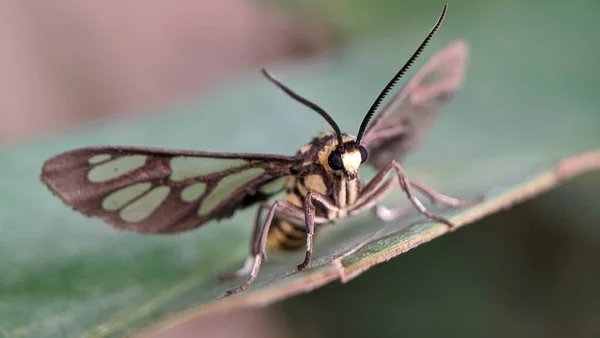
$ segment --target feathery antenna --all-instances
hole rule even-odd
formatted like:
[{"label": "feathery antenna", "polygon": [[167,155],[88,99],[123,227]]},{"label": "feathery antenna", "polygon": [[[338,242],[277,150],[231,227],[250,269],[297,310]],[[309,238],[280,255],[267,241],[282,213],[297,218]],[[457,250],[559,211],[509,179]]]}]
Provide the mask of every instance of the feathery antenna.
[{"label": "feathery antenna", "polygon": [[366,114],[360,126],[356,141],[359,145],[361,139],[365,132],[369,122],[373,115],[377,110],[381,103],[390,91],[402,77],[422,52],[428,43],[440,26],[444,19],[447,8],[447,4],[445,4],[441,14],[436,23],[429,33],[406,63],[404,65],[391,80],[381,92]]}]

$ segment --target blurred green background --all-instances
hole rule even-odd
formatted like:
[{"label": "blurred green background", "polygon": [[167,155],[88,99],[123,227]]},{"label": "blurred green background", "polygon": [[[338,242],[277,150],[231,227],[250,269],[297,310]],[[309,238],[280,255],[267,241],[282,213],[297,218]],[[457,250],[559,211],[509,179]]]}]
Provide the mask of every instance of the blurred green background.
[{"label": "blurred green background", "polygon": [[[420,247],[372,270],[346,285],[332,284],[306,295],[289,300],[278,306],[301,333],[294,336],[336,337],[600,337],[600,174],[587,174],[533,201],[491,217]],[[521,144],[522,149],[549,149],[578,147],[577,143],[597,146],[600,139],[600,71],[599,2],[593,0],[561,1],[480,1],[456,0],[450,2],[446,21],[431,45],[438,46],[455,37],[465,37],[472,45],[472,60],[466,87],[456,98],[459,107],[468,107],[468,114],[480,134],[497,136],[498,148],[512,148],[510,130],[527,130],[531,137],[530,142]],[[342,25],[365,42],[362,46],[372,53],[372,65],[387,57],[377,46],[385,45],[407,51],[414,47],[433,23],[442,1],[290,1],[284,3],[315,10]],[[367,62],[363,70],[368,77],[371,68]],[[505,114],[517,111],[521,114]]]},{"label": "blurred green background", "polygon": [[[290,86],[330,111],[344,129],[354,132],[364,111],[433,25],[443,6],[443,1],[273,0],[263,2],[306,21],[292,35],[323,25],[333,30],[326,48],[295,44],[290,50],[313,58],[292,61],[284,51],[278,58],[262,58],[231,70],[228,76],[243,85],[221,90],[222,82],[203,86],[202,108],[168,109],[169,113],[136,128],[126,123],[113,129],[46,143],[46,139],[6,151],[0,171],[13,176],[3,184],[2,205],[15,212],[4,220],[0,251],[6,258],[26,240],[38,250],[17,255],[20,270],[1,278],[0,292],[8,290],[12,300],[32,294],[49,302],[57,296],[59,305],[85,317],[77,302],[68,298],[80,295],[83,305],[92,292],[107,292],[100,287],[124,291],[111,296],[136,302],[162,285],[138,287],[136,279],[152,278],[163,269],[174,281],[202,268],[212,269],[210,255],[217,255],[223,243],[237,248],[231,259],[244,256],[248,227],[242,218],[177,239],[136,239],[134,234],[122,235],[96,225],[73,233],[75,238],[96,239],[98,247],[76,241],[65,243],[53,255],[65,261],[57,263],[57,276],[36,275],[35,256],[43,254],[54,229],[44,228],[45,214],[54,217],[47,223],[65,223],[64,229],[78,229],[81,218],[62,218],[68,210],[48,196],[39,197],[39,216],[21,207],[32,194],[41,194],[39,182],[23,184],[24,177],[37,175],[43,157],[80,144],[123,143],[229,151],[255,151],[291,153],[326,125],[258,78],[256,68],[266,65]],[[377,267],[345,285],[335,283],[268,308],[262,330],[276,324],[284,328],[271,336],[307,337],[600,337],[600,207],[600,173],[582,176],[541,197],[444,236]],[[497,160],[481,170],[500,172],[511,165],[571,154],[600,146],[600,70],[599,3],[593,0],[561,1],[493,1],[459,0],[450,2],[446,21],[411,74],[432,52],[456,38],[465,38],[471,46],[471,60],[465,85],[440,116],[430,138],[407,161],[408,168],[426,168],[448,162],[448,167],[476,167],[473,154],[492,153]],[[204,76],[190,60],[212,50],[189,47],[187,57],[170,61],[184,66],[174,74],[161,69],[155,80],[163,84],[163,90],[127,93],[141,97],[146,105],[124,105],[119,81],[107,76],[108,86],[79,86],[79,80],[101,74],[82,71],[86,63],[65,62],[65,67],[82,77],[68,77],[58,84],[69,84],[61,94],[85,97],[91,110],[63,103],[47,108],[81,109],[81,114],[112,113],[134,110],[165,110],[153,100],[170,90],[169,100],[190,95],[191,89],[170,85],[169,79],[185,75]],[[214,39],[219,46],[247,45],[250,50],[267,50],[272,44],[285,51],[276,39],[255,43],[268,29],[233,39]],[[151,247],[155,268],[143,266],[116,282],[110,271],[124,260],[135,261]],[[72,292],[78,281],[59,279],[71,269],[98,278],[88,287]],[[17,311],[46,316],[33,302],[10,309],[0,301],[0,311]],[[32,222],[26,225],[40,232],[34,238],[9,225],[20,224],[23,214]],[[113,312],[112,298],[90,310],[89,322],[94,323],[97,308],[104,314]],[[70,323],[75,316],[57,324],[43,323],[37,328],[69,326],[87,328],[88,322]],[[235,48],[205,63],[212,66],[226,62],[238,52]],[[223,11],[221,21],[236,24],[252,20]],[[263,121],[284,120],[282,127],[262,132]],[[175,263],[162,252],[172,254],[174,243],[183,247]],[[96,261],[95,248],[108,248],[106,261]],[[235,314],[220,323],[223,327],[239,325]],[[176,42],[187,47],[190,36],[179,34]],[[92,49],[89,55],[104,61],[104,51]],[[71,38],[77,38],[77,29],[59,31]],[[110,95],[117,96],[122,105],[105,103]],[[197,245],[206,244],[203,257],[197,257]],[[9,125],[14,119],[2,115],[0,125]],[[183,16],[189,3],[182,2],[178,15]],[[45,117],[41,113],[27,121],[33,123]],[[22,325],[28,318],[16,318],[14,326]],[[59,52],[69,56],[69,50],[57,44]],[[121,244],[134,242],[140,246],[122,248]],[[28,283],[17,283],[23,271]],[[131,280],[132,290],[119,287]],[[72,54],[75,61],[86,59],[79,54]],[[224,241],[209,245],[217,235]],[[226,123],[234,138],[222,130]],[[5,80],[8,88],[19,83]],[[145,55],[131,62],[143,63]],[[41,100],[39,113],[48,103]],[[26,112],[2,107],[4,111]],[[212,69],[203,68],[209,78]],[[169,44],[160,53],[169,53]]]}]

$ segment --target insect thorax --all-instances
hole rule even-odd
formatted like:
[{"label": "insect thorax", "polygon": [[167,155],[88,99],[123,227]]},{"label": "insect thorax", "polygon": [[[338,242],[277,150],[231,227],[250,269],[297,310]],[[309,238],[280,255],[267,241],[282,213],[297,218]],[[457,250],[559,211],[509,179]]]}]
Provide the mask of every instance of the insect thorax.
[{"label": "insect thorax", "polygon": [[[338,142],[333,132],[323,132],[297,152],[306,156],[302,172],[295,176],[290,176],[286,183],[286,201],[301,209],[304,209],[304,200],[309,190],[328,197],[341,211],[331,210],[318,202],[314,202],[317,217],[327,218],[330,222],[346,216],[345,208],[356,202],[361,186],[359,178],[349,181],[340,174],[333,171],[327,163],[328,156],[337,146]],[[274,248],[288,250],[300,248],[305,245],[306,233],[304,221],[276,218],[270,229],[268,244],[269,248]],[[343,133],[344,142],[353,141],[354,137]]]}]

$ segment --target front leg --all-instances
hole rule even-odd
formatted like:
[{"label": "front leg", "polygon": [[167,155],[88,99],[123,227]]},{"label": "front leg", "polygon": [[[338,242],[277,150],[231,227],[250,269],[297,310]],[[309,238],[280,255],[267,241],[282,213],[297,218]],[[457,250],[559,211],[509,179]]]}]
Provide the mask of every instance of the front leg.
[{"label": "front leg", "polygon": [[[381,184],[389,173],[395,170],[398,182],[412,204],[419,212],[428,218],[446,225],[450,228],[454,228],[456,226],[444,217],[434,214],[427,210],[419,199],[413,194],[413,188],[422,192],[436,204],[446,204],[454,206],[458,206],[469,205],[482,199],[475,200],[461,201],[439,193],[428,187],[420,183],[411,181],[404,172],[400,164],[395,161],[391,161],[388,165],[381,170],[364,188],[361,198],[363,204],[373,204],[383,197],[384,193],[391,188],[391,180],[386,181],[383,185]],[[405,208],[397,209],[388,209],[381,206],[377,206],[376,213],[378,217],[386,221],[390,221],[402,215],[406,210]]]},{"label": "front leg", "polygon": [[313,203],[316,200],[330,210],[337,211],[340,209],[325,196],[309,190],[304,200],[304,207],[306,231],[307,236],[306,243],[306,252],[304,261],[296,267],[298,272],[306,268],[310,262],[314,245],[313,239],[315,231],[315,223],[316,209]]},{"label": "front leg", "polygon": [[431,202],[438,206],[445,205],[453,207],[464,207],[472,205],[480,202],[485,198],[482,196],[474,199],[466,200],[462,200],[442,194],[438,192],[424,184],[413,180],[411,180],[412,185],[418,190],[429,198]]},{"label": "front leg", "polygon": [[400,185],[403,191],[404,191],[411,202],[417,209],[420,213],[432,220],[442,223],[446,225],[451,229],[455,227],[455,225],[447,219],[441,216],[432,213],[427,210],[419,199],[413,194],[412,185],[411,181],[407,177],[399,163],[394,160],[390,164],[396,171]]},{"label": "front leg", "polygon": [[303,262],[297,266],[297,271],[300,271],[307,267],[310,261],[312,255],[313,247],[313,238],[315,230],[314,217],[315,219],[316,209],[312,201],[312,193],[313,192],[309,191],[306,196],[304,202],[305,221],[306,229],[306,249],[305,258]]},{"label": "front leg", "polygon": [[[417,209],[420,213],[433,220],[445,224],[451,229],[455,227],[454,224],[445,218],[428,211],[423,205],[414,195],[412,191],[413,187],[425,195],[436,205],[446,205],[454,207],[459,207],[468,206],[479,202],[483,200],[483,196],[472,200],[461,200],[442,194],[423,184],[415,181],[411,181],[404,172],[400,164],[393,160],[388,167],[392,166],[396,171],[401,188],[402,188],[411,202]],[[380,205],[376,211],[379,217],[387,221],[394,219],[405,213],[406,208],[388,209]]]}]

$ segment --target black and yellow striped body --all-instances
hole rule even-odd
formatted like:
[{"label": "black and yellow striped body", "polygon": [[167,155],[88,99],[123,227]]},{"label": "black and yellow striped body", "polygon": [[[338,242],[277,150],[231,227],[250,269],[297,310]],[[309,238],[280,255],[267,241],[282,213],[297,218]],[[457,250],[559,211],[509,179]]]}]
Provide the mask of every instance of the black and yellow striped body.
[{"label": "black and yellow striped body", "polygon": [[[330,210],[318,202],[313,203],[316,209],[316,216],[326,218],[331,221],[345,217],[345,208],[355,202],[359,194],[361,184],[359,179],[350,180],[346,177],[335,172],[328,166],[327,159],[330,153],[336,148],[338,143],[334,133],[326,132],[321,134],[299,150],[298,154],[305,154],[309,164],[303,172],[295,176],[290,176],[286,183],[286,193],[285,200],[303,210],[305,197],[309,191],[316,192],[328,197],[341,210]],[[306,227],[304,221],[284,219],[276,216],[271,225],[268,236],[267,245],[270,249],[293,250],[303,248],[306,244]],[[343,133],[344,143],[355,140],[352,136]],[[317,225],[314,232],[318,232],[319,225]]]}]

